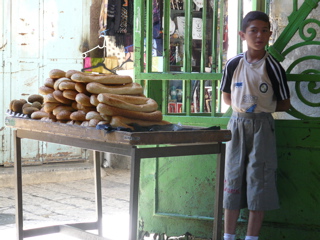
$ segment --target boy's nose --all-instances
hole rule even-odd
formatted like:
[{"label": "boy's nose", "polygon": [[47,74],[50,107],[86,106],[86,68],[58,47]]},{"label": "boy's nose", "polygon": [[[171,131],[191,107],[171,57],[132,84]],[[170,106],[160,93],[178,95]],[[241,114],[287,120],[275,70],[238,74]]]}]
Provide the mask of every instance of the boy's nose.
[{"label": "boy's nose", "polygon": [[260,38],[261,37],[263,36],[263,32],[262,31],[258,31],[256,36]]}]

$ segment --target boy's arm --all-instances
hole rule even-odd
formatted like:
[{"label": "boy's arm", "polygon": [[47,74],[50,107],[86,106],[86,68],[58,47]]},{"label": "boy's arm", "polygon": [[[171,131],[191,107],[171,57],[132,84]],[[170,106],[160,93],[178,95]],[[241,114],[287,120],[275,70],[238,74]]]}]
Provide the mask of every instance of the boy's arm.
[{"label": "boy's arm", "polygon": [[231,94],[226,92],[223,92],[223,99],[225,103],[225,104],[230,105],[231,105]]},{"label": "boy's arm", "polygon": [[289,110],[291,104],[290,103],[290,99],[287,99],[283,100],[277,101],[276,112],[287,111]]}]

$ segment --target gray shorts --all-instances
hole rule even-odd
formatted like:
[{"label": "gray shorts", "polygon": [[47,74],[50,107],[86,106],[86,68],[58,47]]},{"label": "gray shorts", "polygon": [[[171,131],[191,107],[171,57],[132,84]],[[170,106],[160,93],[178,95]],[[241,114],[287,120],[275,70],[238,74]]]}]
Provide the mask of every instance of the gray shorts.
[{"label": "gray shorts", "polygon": [[251,210],[265,211],[279,208],[278,196],[276,186],[276,175],[277,163],[276,146],[274,126],[274,119],[270,113],[233,113],[228,124],[228,128],[232,133],[232,139],[226,145],[226,157],[223,207],[232,210],[247,208]]}]

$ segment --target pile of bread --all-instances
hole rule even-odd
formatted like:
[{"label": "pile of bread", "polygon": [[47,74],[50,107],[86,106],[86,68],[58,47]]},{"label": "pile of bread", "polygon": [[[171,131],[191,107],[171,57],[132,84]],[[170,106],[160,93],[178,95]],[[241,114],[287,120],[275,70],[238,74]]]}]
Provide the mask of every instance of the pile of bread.
[{"label": "pile of bread", "polygon": [[33,112],[41,110],[43,106],[43,100],[44,100],[43,96],[42,96],[38,94],[33,94],[29,96],[28,99],[15,99],[11,101],[9,107],[9,111],[7,111],[8,114],[13,116],[26,117],[30,116]]},{"label": "pile of bread", "polygon": [[42,109],[33,112],[30,116],[33,119],[79,125],[84,126],[94,127],[99,124],[109,124],[113,127],[123,127],[133,129],[130,125],[135,123],[141,126],[162,125],[170,123],[162,120],[162,113],[158,109],[158,105],[154,100],[143,95],[143,89],[141,85],[133,82],[131,76],[124,76],[104,74],[93,74],[72,70],[66,72],[58,69],[54,69],[49,72],[49,78],[46,79],[44,85],[39,88],[39,93],[44,96]]}]

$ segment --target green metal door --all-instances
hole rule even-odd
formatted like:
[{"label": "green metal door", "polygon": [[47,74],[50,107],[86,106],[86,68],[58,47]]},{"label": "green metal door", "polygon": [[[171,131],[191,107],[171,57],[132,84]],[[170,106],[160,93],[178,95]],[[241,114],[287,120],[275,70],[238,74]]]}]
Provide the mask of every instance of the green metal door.
[{"label": "green metal door", "polygon": [[[226,128],[230,113],[228,109],[223,109],[219,88],[219,82],[224,63],[227,59],[228,45],[235,44],[238,52],[242,51],[242,45],[239,39],[228,39],[226,33],[232,25],[239,26],[241,17],[248,8],[267,11],[271,17],[273,26],[277,24],[269,49],[270,53],[283,63],[286,70],[293,100],[289,113],[276,115],[279,168],[278,180],[281,209],[267,213],[261,235],[259,239],[265,240],[270,239],[317,239],[320,231],[319,212],[320,192],[315,189],[320,184],[319,151],[319,119],[320,115],[319,102],[319,72],[318,63],[320,54],[310,46],[320,46],[319,36],[317,32],[320,25],[318,1],[314,0],[299,1],[295,0],[273,1],[217,1],[213,0],[203,1],[184,0],[158,1],[137,0],[135,4],[135,79],[144,85],[148,96],[157,100],[165,119],[171,122],[197,126],[210,126],[215,125]],[[212,237],[214,192],[215,184],[215,169],[216,161],[213,156],[148,159],[142,161],[141,174],[139,214],[139,228],[141,236],[150,233],[158,234],[160,240],[170,236],[178,236],[177,239],[191,239],[190,234],[197,239],[208,239]],[[244,238],[248,218],[245,209],[239,219],[238,238]],[[228,22],[228,10],[232,7],[236,7],[238,20],[234,22]],[[285,7],[288,18],[287,26],[282,29],[279,15]]]}]

